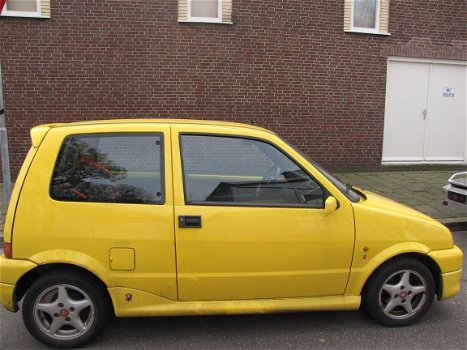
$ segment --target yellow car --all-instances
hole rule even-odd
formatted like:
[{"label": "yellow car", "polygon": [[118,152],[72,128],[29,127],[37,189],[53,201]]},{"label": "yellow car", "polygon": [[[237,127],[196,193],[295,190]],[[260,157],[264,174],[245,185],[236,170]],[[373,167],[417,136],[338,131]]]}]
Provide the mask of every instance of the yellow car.
[{"label": "yellow car", "polygon": [[143,120],[111,120],[37,126],[31,130],[32,145],[17,179],[6,216],[3,253],[1,257],[0,298],[4,307],[13,312],[19,310],[18,301],[23,299],[22,312],[25,325],[33,336],[48,346],[68,348],[82,345],[94,338],[112,313],[119,317],[223,314],[326,310],[356,310],[362,304],[374,319],[388,326],[404,326],[414,323],[426,313],[435,298],[446,299],[459,292],[463,255],[446,227],[421,213],[370,192],[344,185],[318,165],[310,162],[272,132],[249,125],[208,121],[147,119]]}]

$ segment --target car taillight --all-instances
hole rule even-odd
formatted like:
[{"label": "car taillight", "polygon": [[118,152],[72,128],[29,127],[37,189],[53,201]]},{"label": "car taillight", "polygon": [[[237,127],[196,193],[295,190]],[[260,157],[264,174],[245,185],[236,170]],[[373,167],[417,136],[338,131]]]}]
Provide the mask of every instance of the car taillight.
[{"label": "car taillight", "polygon": [[465,203],[466,203],[466,196],[464,195],[453,192],[448,191],[447,197],[451,200],[456,202]]},{"label": "car taillight", "polygon": [[4,242],[3,245],[3,251],[6,258],[12,258],[12,245],[13,244]]}]

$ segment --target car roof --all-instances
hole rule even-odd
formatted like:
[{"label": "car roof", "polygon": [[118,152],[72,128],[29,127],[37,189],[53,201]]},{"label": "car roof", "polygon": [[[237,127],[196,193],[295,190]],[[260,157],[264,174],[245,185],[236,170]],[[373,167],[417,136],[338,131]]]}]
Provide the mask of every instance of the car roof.
[{"label": "car roof", "polygon": [[103,124],[116,124],[153,123],[164,124],[181,125],[186,124],[190,125],[217,126],[241,128],[258,130],[270,132],[272,131],[254,125],[241,123],[211,120],[182,119],[164,119],[148,118],[146,119],[119,119],[97,120],[90,120],[66,123],[49,124],[50,127],[73,126],[98,125]]},{"label": "car roof", "polygon": [[90,120],[66,123],[53,123],[40,125],[36,126],[31,129],[31,139],[34,147],[38,147],[49,130],[54,128],[87,126],[102,125],[147,124],[181,125],[193,125],[219,127],[223,127],[239,129],[253,130],[271,133],[274,134],[274,132],[254,125],[231,122],[208,120],[184,119],[154,119],[148,118],[146,119],[118,119],[96,120]]}]

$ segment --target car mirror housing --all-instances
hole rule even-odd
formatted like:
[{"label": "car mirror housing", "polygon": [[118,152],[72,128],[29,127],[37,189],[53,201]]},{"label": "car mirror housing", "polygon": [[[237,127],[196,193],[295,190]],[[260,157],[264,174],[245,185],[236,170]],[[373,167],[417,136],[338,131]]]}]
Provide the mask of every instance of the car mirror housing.
[{"label": "car mirror housing", "polygon": [[324,211],[326,215],[327,215],[337,210],[339,206],[338,203],[338,202],[335,197],[331,196],[330,196],[326,199],[325,204]]}]

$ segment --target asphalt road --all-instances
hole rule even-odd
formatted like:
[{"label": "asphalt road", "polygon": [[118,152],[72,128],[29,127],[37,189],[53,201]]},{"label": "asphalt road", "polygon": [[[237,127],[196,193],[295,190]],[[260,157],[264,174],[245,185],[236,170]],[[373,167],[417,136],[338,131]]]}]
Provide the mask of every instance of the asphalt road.
[{"label": "asphalt road", "polygon": [[[449,300],[434,303],[428,314],[415,325],[403,328],[390,328],[378,325],[362,312],[325,312],[282,314],[235,316],[166,317],[154,318],[114,319],[98,339],[85,348],[88,349],[318,349],[467,349],[467,308],[466,277],[467,266],[465,258],[461,293]],[[1,309],[0,314],[0,349],[38,349],[45,348],[29,335],[23,324],[19,313],[13,314]],[[467,231],[454,233],[454,240],[467,253]]]}]

